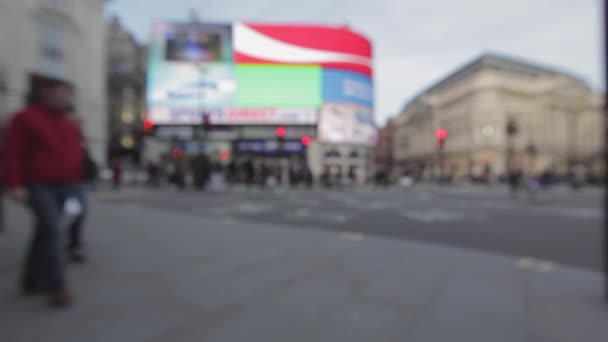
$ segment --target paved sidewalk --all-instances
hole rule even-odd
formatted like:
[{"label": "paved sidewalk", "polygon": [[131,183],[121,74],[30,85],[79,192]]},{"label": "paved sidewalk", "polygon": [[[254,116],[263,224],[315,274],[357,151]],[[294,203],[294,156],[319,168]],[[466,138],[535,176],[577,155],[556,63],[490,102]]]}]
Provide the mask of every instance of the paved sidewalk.
[{"label": "paved sidewalk", "polygon": [[16,281],[29,229],[29,220],[23,210],[12,205],[8,209],[8,231],[0,235],[0,340],[13,342],[26,341],[127,341],[223,341],[438,341],[539,342],[608,342],[608,304],[602,302],[600,274],[545,264],[443,247],[369,237],[351,233],[336,233],[247,224],[230,219],[210,220],[141,208],[136,205],[120,205],[96,202],[87,234],[93,262],[84,266],[70,266],[70,282],[79,299],[74,307],[64,312],[56,312],[46,308],[41,298],[24,299],[17,294]]}]

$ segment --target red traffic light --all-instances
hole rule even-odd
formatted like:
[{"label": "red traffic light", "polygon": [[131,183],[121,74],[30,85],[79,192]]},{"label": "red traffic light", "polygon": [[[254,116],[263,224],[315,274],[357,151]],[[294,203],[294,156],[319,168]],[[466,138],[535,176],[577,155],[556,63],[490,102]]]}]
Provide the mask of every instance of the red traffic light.
[{"label": "red traffic light", "polygon": [[309,146],[311,144],[312,140],[312,138],[311,137],[306,135],[301,138],[301,142],[303,146]]},{"label": "red traffic light", "polygon": [[286,128],[283,126],[278,126],[275,131],[277,137],[281,138],[285,137],[286,133]]},{"label": "red traffic light", "polygon": [[171,154],[173,158],[178,159],[182,157],[184,153],[183,152],[182,150],[178,148],[174,148]]},{"label": "red traffic light", "polygon": [[230,151],[226,150],[222,150],[219,154],[220,159],[223,161],[229,160],[230,158]]},{"label": "red traffic light", "polygon": [[443,128],[438,128],[436,132],[436,136],[439,141],[441,141],[445,140],[448,136],[448,132],[447,130]]},{"label": "red traffic light", "polygon": [[143,121],[143,126],[144,132],[149,133],[153,131],[154,129],[154,125],[153,121],[148,118],[145,118]]}]

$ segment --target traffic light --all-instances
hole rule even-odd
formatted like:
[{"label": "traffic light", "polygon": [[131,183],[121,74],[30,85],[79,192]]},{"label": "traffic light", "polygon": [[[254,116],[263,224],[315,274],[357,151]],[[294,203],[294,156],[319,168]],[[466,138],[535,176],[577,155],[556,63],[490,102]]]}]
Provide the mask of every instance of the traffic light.
[{"label": "traffic light", "polygon": [[153,121],[148,118],[145,118],[143,121],[143,131],[145,135],[149,135],[153,133],[155,128]]},{"label": "traffic light", "polygon": [[284,139],[286,135],[287,131],[285,127],[283,126],[278,126],[275,131],[277,138],[282,139]]},{"label": "traffic light", "polygon": [[203,130],[206,132],[210,131],[212,127],[212,125],[209,113],[204,113],[202,119]]},{"label": "traffic light", "polygon": [[438,130],[437,128],[436,135],[437,141],[439,148],[443,148],[445,144],[445,140],[446,140],[448,136],[448,132],[447,130],[443,128],[439,128]]},{"label": "traffic light", "polygon": [[312,138],[310,136],[306,135],[302,137],[301,140],[302,145],[306,147],[310,145],[312,141]]},{"label": "traffic light", "polygon": [[172,150],[172,152],[171,154],[174,159],[180,159],[184,154],[184,153],[180,148],[176,147]]},{"label": "traffic light", "polygon": [[229,160],[231,155],[229,150],[222,150],[219,154],[220,160],[225,161]]}]

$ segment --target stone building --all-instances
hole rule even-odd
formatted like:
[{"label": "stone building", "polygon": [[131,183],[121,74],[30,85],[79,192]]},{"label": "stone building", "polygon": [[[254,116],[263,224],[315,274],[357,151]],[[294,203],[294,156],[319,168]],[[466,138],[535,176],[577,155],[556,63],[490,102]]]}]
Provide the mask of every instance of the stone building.
[{"label": "stone building", "polygon": [[0,63],[0,125],[4,125],[12,113],[24,105],[25,99],[35,86],[35,80],[41,77],[47,77],[65,80],[72,83],[76,92],[76,113],[81,124],[91,155],[100,163],[104,163],[106,144],[105,49],[103,11],[104,0],[30,0],[26,1],[0,0]]},{"label": "stone building", "polygon": [[131,160],[135,163],[139,163],[144,142],[142,134],[142,121],[145,115],[145,101],[147,56],[145,47],[137,42],[133,35],[125,29],[117,17],[113,17],[107,25],[106,37],[108,50],[107,58],[108,78],[107,83],[108,105],[109,159],[121,158]]},{"label": "stone building", "polygon": [[[408,102],[395,121],[396,127],[394,146],[395,163],[399,172],[408,171],[427,179],[443,175],[461,179],[470,177],[475,179],[494,180],[505,173],[507,168],[519,168],[528,173],[540,173],[548,170],[564,175],[573,170],[583,168],[590,174],[600,175],[603,169],[602,157],[603,139],[602,97],[592,91],[585,81],[568,73],[494,54],[486,54],[474,60],[416,96]],[[443,151],[439,147],[434,133],[440,128],[446,129],[448,134]],[[507,134],[507,126],[510,122],[517,128],[514,134]]]},{"label": "stone building", "polygon": [[394,159],[393,139],[396,127],[394,118],[387,121],[384,127],[380,128],[378,132],[378,142],[375,148],[374,163],[375,169],[378,171],[382,171],[389,175],[393,173]]}]

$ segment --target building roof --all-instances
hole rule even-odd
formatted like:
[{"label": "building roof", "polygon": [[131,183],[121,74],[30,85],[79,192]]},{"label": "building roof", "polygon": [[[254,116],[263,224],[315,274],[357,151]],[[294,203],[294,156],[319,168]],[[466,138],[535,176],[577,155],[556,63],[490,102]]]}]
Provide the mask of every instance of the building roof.
[{"label": "building roof", "polygon": [[587,87],[587,83],[580,77],[574,74],[564,71],[523,60],[519,58],[493,53],[486,53],[466,64],[412,98],[405,106],[403,111],[406,110],[422,96],[438,90],[446,88],[456,83],[474,73],[482,69],[490,69],[531,76],[539,76],[543,75],[550,76],[557,76],[559,75],[567,77]]}]

